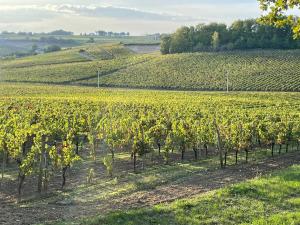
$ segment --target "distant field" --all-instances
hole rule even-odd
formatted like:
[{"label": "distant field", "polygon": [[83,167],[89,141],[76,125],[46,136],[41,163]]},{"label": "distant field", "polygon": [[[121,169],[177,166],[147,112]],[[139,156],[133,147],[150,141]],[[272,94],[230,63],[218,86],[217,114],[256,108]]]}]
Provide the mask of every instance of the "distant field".
[{"label": "distant field", "polygon": [[161,51],[160,50],[160,45],[127,45],[127,49],[128,48],[137,53],[151,53],[156,51],[157,52]]},{"label": "distant field", "polygon": [[40,39],[42,37],[54,37],[60,39],[69,39],[81,42],[82,43],[86,43],[91,37],[98,43],[113,43],[122,42],[125,44],[156,44],[160,42],[159,40],[155,40],[153,37],[149,36],[136,36],[116,37],[111,37],[91,36],[70,35],[31,35],[33,36],[26,35],[22,35],[10,34],[6,35],[0,34],[0,38],[1,38],[14,41],[19,40],[27,40],[36,41]]},{"label": "distant field", "polygon": [[70,44],[64,43],[66,44],[58,44],[63,48],[67,47],[71,47],[78,46],[86,44],[90,41],[90,38],[93,38],[95,43],[99,44],[112,43],[137,44],[159,44],[159,40],[156,40],[151,37],[145,36],[140,36],[118,37],[110,37],[88,36],[83,36],[75,35],[71,36],[55,35],[31,35],[33,36],[25,35],[20,35],[12,34],[6,35],[0,34],[0,57],[6,56],[18,51],[19,52],[27,52],[31,50],[32,46],[36,44],[40,48],[44,48],[49,45],[56,44],[58,43],[45,42],[41,42],[39,38],[47,38],[52,37],[58,39],[71,40]]},{"label": "distant field", "polygon": [[3,56],[8,55],[12,53],[18,49],[14,49],[10,47],[6,46],[0,46],[0,56]]},{"label": "distant field", "polygon": [[39,65],[48,65],[66,63],[89,61],[84,57],[79,54],[78,50],[73,49],[75,50],[67,50],[56,52],[49,54],[44,54],[36,56],[32,56],[24,58],[22,58],[14,60],[3,60],[1,64],[2,67],[6,69],[13,69],[18,68],[31,67]]},{"label": "distant field", "polygon": [[[27,53],[31,50],[33,45],[37,45],[39,49],[43,49],[50,45],[58,45],[63,48],[76,46],[81,44],[80,42],[76,42],[76,41],[69,44],[65,43],[66,44],[60,44],[49,42],[40,42],[39,39],[25,39],[19,38],[20,39],[3,38],[1,34],[0,37],[0,57],[3,57],[16,54],[17,52],[20,53]],[[5,49],[5,51],[2,50]]]},{"label": "distant field", "polygon": [[229,89],[237,91],[300,91],[300,50],[282,51],[269,50],[265,51],[258,50],[254,51],[236,52],[198,53],[168,55],[164,56],[159,53],[137,54],[126,46],[115,44],[106,44],[104,45],[89,45],[74,48],[60,52],[13,60],[0,60],[0,80],[7,82],[25,82],[55,84],[66,84],[92,86],[96,86],[98,81],[97,71],[100,70],[100,86],[107,87],[145,88],[164,89],[199,90],[226,90],[226,74],[229,78]]},{"label": "distant field", "polygon": [[141,55],[135,54],[129,49],[121,45],[111,44],[106,44],[104,45],[88,45],[69,49],[58,52],[17,59],[0,61],[0,68],[1,66],[0,77],[0,81],[36,83],[59,84],[70,84],[83,83],[87,80],[92,79],[97,77],[97,71],[100,71],[100,75],[104,76],[137,64],[143,63],[153,57],[149,55]]},{"label": "distant field", "polygon": [[47,54],[41,54],[34,56],[16,59],[10,60],[12,59],[4,60],[0,61],[0,65],[3,69],[8,71],[11,69],[21,68],[25,69],[26,68],[30,70],[36,68],[35,66],[47,65],[50,66],[58,64],[66,64],[63,66],[67,67],[69,62],[70,63],[87,62],[88,61],[109,59],[113,59],[117,58],[121,56],[126,56],[132,54],[130,50],[120,45],[109,44],[107,45],[88,45],[77,47],[70,48],[60,51]]},{"label": "distant field", "polygon": [[[0,64],[1,68],[0,75],[0,81],[35,83],[60,84],[79,84],[83,83],[87,80],[97,78],[97,71],[100,71],[100,75],[104,76],[137,64],[143,63],[151,58],[151,56],[145,55],[136,55],[128,49],[119,45],[103,45],[99,46],[89,46],[71,49],[59,52],[14,60],[3,60]],[[98,85],[89,83],[92,86]]]}]

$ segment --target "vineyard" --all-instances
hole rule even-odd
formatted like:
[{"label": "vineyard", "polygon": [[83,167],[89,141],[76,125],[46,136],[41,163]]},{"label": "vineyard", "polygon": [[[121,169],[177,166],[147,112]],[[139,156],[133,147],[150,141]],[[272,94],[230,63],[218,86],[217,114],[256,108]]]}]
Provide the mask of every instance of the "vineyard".
[{"label": "vineyard", "polygon": [[56,1],[42,0],[12,1],[5,3],[0,1],[0,225],[300,225],[300,0],[258,0],[257,4],[246,1],[132,1]]},{"label": "vineyard", "polygon": [[65,67],[69,63],[75,63],[88,61],[92,61],[91,59],[87,59],[89,55],[94,60],[98,60],[113,59],[123,57],[131,54],[132,52],[126,48],[122,45],[116,44],[105,44],[101,45],[88,45],[66,49],[62,50],[62,51],[44,54],[16,59],[4,59],[1,61],[1,66],[3,69],[24,68],[28,67],[28,68],[37,66],[48,65],[65,64]]},{"label": "vineyard", "polygon": [[[230,90],[239,91],[300,91],[300,76],[298,66],[300,58],[299,51],[250,51],[248,52],[216,53],[202,53],[180,54],[168,56],[158,56],[144,63],[133,66],[106,76],[101,79],[102,83],[108,86],[140,87],[145,88],[175,89],[196,90],[226,90],[226,77],[228,74],[229,80],[229,86]],[[95,83],[94,79],[86,82]]]},{"label": "vineyard", "polygon": [[0,61],[0,81],[5,82],[19,82],[53,84],[64,84],[90,86],[97,86],[98,81],[97,74],[98,69],[101,76],[99,81],[101,87],[119,87],[161,89],[200,90],[218,91],[226,89],[226,76],[229,76],[229,89],[235,91],[300,91],[300,76],[298,67],[300,60],[300,54],[299,50],[283,51],[270,50],[260,51],[203,53],[180,54],[163,56],[158,53],[144,54],[135,54],[125,46],[113,44],[111,45],[91,45],[74,48],[57,53],[46,54],[22,59]]},{"label": "vineyard", "polygon": [[[49,204],[53,204],[57,207],[85,207],[89,205],[106,206],[105,201],[110,203],[118,197],[127,202],[126,195],[131,194],[133,200],[143,201],[138,197],[139,193],[177,182],[188,181],[191,176],[201,173],[213,173],[221,168],[243,165],[250,165],[259,161],[275,158],[284,162],[289,154],[293,160],[299,160],[300,140],[300,93],[237,93],[152,91],[95,89],[82,87],[28,86],[13,84],[1,84],[0,95],[0,150],[2,162],[1,187],[5,187],[6,192],[1,192],[1,197],[7,204],[12,201],[24,202],[24,207],[43,222],[43,216],[56,221],[63,211],[54,215],[49,212]],[[95,214],[86,210],[81,213],[76,211],[77,217]],[[10,205],[7,210],[8,218],[11,212],[19,210]],[[241,176],[248,177],[250,171],[238,169],[246,173]],[[43,196],[42,200],[35,200],[36,194]],[[44,212],[36,216],[34,210],[40,210]],[[224,177],[231,175],[223,172]]]},{"label": "vineyard", "polygon": [[[100,71],[101,76],[107,75],[130,66],[145,62],[149,57],[147,56],[135,55],[124,47],[112,45],[113,46],[102,46],[97,50],[92,47],[73,49],[53,54],[47,54],[31,58],[27,58],[15,60],[7,60],[2,62],[2,69],[0,72],[0,80],[14,82],[38,83],[55,84],[74,84],[89,79],[97,78],[97,71]],[[106,59],[110,57],[110,61]],[[34,59],[38,57],[38,61]],[[32,64],[36,64],[33,67]],[[126,56],[133,55],[130,57]]]}]

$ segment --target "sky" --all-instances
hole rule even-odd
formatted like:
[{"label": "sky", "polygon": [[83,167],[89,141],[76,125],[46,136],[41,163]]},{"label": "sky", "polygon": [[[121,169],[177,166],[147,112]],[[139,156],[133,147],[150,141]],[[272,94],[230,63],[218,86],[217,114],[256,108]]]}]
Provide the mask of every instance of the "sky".
[{"label": "sky", "polygon": [[47,32],[59,29],[63,29],[77,33],[93,32],[97,30],[102,30],[118,32],[127,31],[134,35],[140,35],[156,33],[169,33],[174,31],[179,27],[185,25],[195,25],[200,23],[221,22],[228,24],[235,20],[240,19],[256,18],[261,14],[257,0],[170,0],[71,0],[0,0],[0,31],[20,31]]}]

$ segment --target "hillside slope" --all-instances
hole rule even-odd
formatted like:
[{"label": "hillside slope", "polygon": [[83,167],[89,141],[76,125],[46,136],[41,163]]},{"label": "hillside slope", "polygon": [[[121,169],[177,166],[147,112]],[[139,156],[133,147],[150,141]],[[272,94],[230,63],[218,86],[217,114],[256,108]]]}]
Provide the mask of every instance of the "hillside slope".
[{"label": "hillside slope", "polygon": [[[0,61],[0,81],[11,82],[26,82],[56,84],[63,84],[97,86],[97,71],[100,70],[100,85],[112,87],[146,88],[169,89],[196,90],[226,90],[226,77],[228,74],[229,80],[229,87],[231,90],[246,91],[300,91],[300,72],[299,68],[300,60],[300,50],[282,51],[269,50],[265,51],[258,50],[254,51],[236,52],[198,53],[169,55],[163,56],[158,53],[146,54],[135,54],[125,47],[120,45],[100,47],[102,46],[90,46],[86,48],[71,49],[66,53],[56,53],[10,61]],[[65,56],[69,53],[69,57]],[[45,60],[41,60],[44,56]]]}]

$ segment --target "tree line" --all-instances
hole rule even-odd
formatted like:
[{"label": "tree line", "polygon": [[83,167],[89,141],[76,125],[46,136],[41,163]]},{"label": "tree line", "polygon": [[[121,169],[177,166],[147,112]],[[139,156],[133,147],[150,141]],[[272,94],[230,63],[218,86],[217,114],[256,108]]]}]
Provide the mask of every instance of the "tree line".
[{"label": "tree line", "polygon": [[300,41],[293,38],[293,32],[291,26],[288,24],[282,27],[275,27],[268,25],[262,24],[254,19],[247,20],[240,20],[233,22],[230,26],[220,23],[212,23],[207,25],[203,24],[200,24],[196,26],[187,27],[185,26],[180,28],[174,33],[170,35],[164,35],[162,38],[161,47],[161,51],[163,54],[167,54],[188,52],[211,51],[226,51],[235,50],[258,49],[295,49],[300,48]]},{"label": "tree line", "polygon": [[70,31],[66,31],[61,29],[59,30],[57,30],[46,33],[44,32],[39,33],[33,32],[25,32],[21,31],[17,32],[3,31],[0,33],[3,35],[25,35],[29,36],[38,35],[59,35],[70,36],[74,35],[74,33]]},{"label": "tree line", "polygon": [[110,37],[114,36],[118,37],[119,36],[130,36],[130,33],[128,32],[113,32],[111,31],[109,32],[101,30],[100,31],[96,31],[96,35],[101,36],[105,36],[103,37],[107,36]]}]

